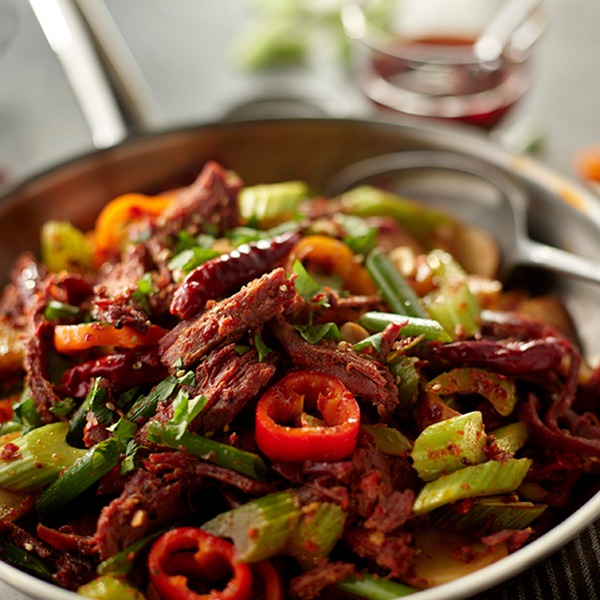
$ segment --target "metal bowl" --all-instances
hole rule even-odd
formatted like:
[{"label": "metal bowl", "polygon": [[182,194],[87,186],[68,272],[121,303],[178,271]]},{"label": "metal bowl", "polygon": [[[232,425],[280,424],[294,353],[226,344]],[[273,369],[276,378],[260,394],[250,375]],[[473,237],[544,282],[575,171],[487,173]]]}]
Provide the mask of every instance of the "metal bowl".
[{"label": "metal bowl", "polygon": [[[283,118],[267,120],[229,121],[225,123],[205,124],[136,137],[108,149],[97,151],[51,169],[8,191],[0,199],[0,272],[5,280],[13,261],[20,251],[37,249],[40,226],[48,219],[69,219],[82,229],[91,228],[96,213],[111,198],[129,191],[151,192],[190,181],[206,160],[213,159],[238,172],[247,184],[295,179],[305,179],[315,190],[324,190],[335,174],[352,163],[373,156],[406,150],[430,149],[450,151],[482,160],[500,170],[524,191],[529,200],[528,214],[532,238],[600,261],[600,205],[591,194],[526,157],[509,155],[491,144],[483,135],[457,127],[428,124],[424,122],[318,118]],[[499,562],[458,580],[411,596],[416,600],[464,598],[490,588],[509,579],[557,551],[600,515],[600,493],[597,493],[565,520],[540,538]],[[585,355],[592,361],[600,354],[600,286],[540,272],[526,272],[524,276],[545,290],[555,291],[563,297],[579,330]],[[29,597],[47,600],[74,600],[80,596],[36,579],[0,561],[0,579]]]}]

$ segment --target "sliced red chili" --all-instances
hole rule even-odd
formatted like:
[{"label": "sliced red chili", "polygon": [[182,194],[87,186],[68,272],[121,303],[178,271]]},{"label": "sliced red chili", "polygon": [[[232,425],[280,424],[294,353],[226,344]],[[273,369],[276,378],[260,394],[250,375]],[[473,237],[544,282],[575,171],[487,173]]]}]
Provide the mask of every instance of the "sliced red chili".
[{"label": "sliced red chili", "polygon": [[[341,460],[351,454],[356,445],[360,424],[360,409],[353,395],[337,377],[314,371],[300,371],[289,374],[265,392],[258,402],[255,421],[255,435],[257,444],[263,453],[273,460],[297,462],[306,460],[323,461],[332,461]],[[304,418],[307,409],[317,410],[321,413],[322,419]]]},{"label": "sliced red chili", "polygon": [[[234,545],[225,540],[193,527],[181,527],[169,531],[156,540],[151,549],[148,559],[148,567],[152,585],[162,600],[246,600],[251,598],[253,577],[250,565],[236,562]],[[222,589],[211,589],[211,585],[218,585],[217,581],[229,578]],[[206,594],[195,591],[202,582],[209,590]]]},{"label": "sliced red chili", "polygon": [[269,560],[263,560],[252,564],[253,573],[260,575],[259,576],[263,581],[263,592],[265,600],[284,600],[284,594],[280,576],[272,564]]}]

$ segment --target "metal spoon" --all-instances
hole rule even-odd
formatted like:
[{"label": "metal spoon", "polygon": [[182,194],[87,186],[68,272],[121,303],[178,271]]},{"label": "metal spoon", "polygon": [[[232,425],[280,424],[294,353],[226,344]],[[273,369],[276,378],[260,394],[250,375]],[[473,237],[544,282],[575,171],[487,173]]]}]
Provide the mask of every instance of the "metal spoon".
[{"label": "metal spoon", "polygon": [[327,194],[336,195],[355,186],[364,184],[381,185],[386,188],[420,200],[428,205],[440,208],[466,222],[483,228],[493,234],[499,245],[502,256],[502,264],[499,275],[504,281],[518,265],[531,266],[571,276],[595,283],[600,283],[600,264],[596,262],[555,247],[532,240],[527,234],[527,198],[523,190],[501,170],[471,156],[441,151],[417,150],[376,156],[353,164],[345,168],[328,181]]}]

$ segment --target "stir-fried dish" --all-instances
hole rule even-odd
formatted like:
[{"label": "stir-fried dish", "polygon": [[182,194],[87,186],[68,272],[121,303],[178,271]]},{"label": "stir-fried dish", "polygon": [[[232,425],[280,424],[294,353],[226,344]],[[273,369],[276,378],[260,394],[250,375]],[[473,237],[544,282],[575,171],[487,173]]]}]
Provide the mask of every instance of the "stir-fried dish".
[{"label": "stir-fried dish", "polygon": [[62,221],[50,221],[42,228],[40,256],[20,255],[1,300],[0,558],[21,569],[90,598],[179,599],[395,598],[454,579],[500,559],[539,536],[571,511],[598,482],[600,371],[585,364],[568,314],[556,298],[506,290],[494,279],[498,253],[489,235],[391,192],[363,185],[333,198],[318,197],[301,181],[246,186],[236,174],[211,161],[190,185],[154,195],[131,193],[108,201],[91,232]]}]

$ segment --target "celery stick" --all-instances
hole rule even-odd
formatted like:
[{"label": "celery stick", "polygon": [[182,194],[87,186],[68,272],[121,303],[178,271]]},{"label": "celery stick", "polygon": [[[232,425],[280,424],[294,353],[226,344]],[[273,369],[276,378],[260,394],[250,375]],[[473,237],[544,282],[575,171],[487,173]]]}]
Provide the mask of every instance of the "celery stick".
[{"label": "celery stick", "polygon": [[375,444],[380,451],[386,454],[398,456],[404,456],[412,450],[413,442],[397,429],[388,426],[384,424],[361,424],[360,428],[369,433],[374,437]]},{"label": "celery stick", "polygon": [[346,518],[346,514],[340,506],[334,503],[326,502],[322,503],[314,503],[302,509],[302,515],[298,524],[283,552],[295,558],[304,569],[308,569],[316,565],[329,554],[343,533]]},{"label": "celery stick", "polygon": [[496,438],[496,442],[499,448],[506,452],[514,453],[524,446],[528,437],[528,432],[526,424],[522,421],[518,421],[494,430],[490,434]]},{"label": "celery stick", "polygon": [[452,219],[447,215],[428,208],[423,205],[401,196],[369,185],[361,185],[343,193],[341,197],[342,208],[345,213],[362,217],[377,216],[388,216],[397,220],[413,235],[417,237],[422,241],[427,241],[431,233],[441,226],[452,223]]},{"label": "celery stick", "polygon": [[258,480],[264,479],[266,474],[266,466],[260,456],[202,436],[188,432],[179,432],[177,428],[170,424],[162,424],[154,421],[148,424],[148,429],[151,439],[172,448],[186,451],[193,455]]},{"label": "celery stick", "polygon": [[467,275],[455,259],[447,252],[440,250],[434,250],[428,256],[428,263],[438,283],[438,288],[433,292],[423,297],[423,303],[429,315],[441,323],[448,333],[454,338],[470,338],[481,332],[480,315],[481,309],[477,300],[469,288]]},{"label": "celery stick", "polygon": [[415,365],[414,358],[400,354],[390,360],[387,364],[389,370],[394,378],[398,391],[398,397],[400,401],[400,407],[406,407],[411,406],[417,401],[419,385],[419,374]]},{"label": "celery stick", "polygon": [[129,583],[124,578],[111,575],[103,575],[81,586],[77,590],[78,594],[87,598],[101,600],[144,600],[145,596],[136,588]]},{"label": "celery stick", "polygon": [[430,381],[426,387],[426,391],[440,395],[455,394],[478,394],[486,398],[501,416],[509,416],[513,411],[517,402],[515,382],[503,375],[477,368],[459,367],[443,373]]},{"label": "celery stick", "polygon": [[417,336],[421,336],[425,339],[433,341],[449,342],[453,340],[446,330],[436,321],[432,319],[427,319],[391,313],[374,311],[370,311],[365,313],[358,319],[358,323],[370,331],[383,331],[388,324],[393,323],[399,323],[403,325],[400,335],[410,337]]},{"label": "celery stick", "polygon": [[422,488],[417,497],[413,506],[413,511],[416,516],[423,515],[441,506],[467,498],[495,495],[511,492],[517,489],[526,475],[532,463],[531,459],[511,459],[504,461],[490,461],[480,464],[467,467],[446,475],[442,475],[435,480],[428,483]]},{"label": "celery stick", "polygon": [[243,220],[250,223],[257,224],[262,227],[271,227],[279,222],[291,219],[295,214],[301,201],[309,195],[309,190],[306,183],[299,181],[288,181],[280,183],[262,184],[242,188],[238,196],[240,215]]},{"label": "celery stick", "polygon": [[41,494],[36,501],[36,509],[40,515],[49,515],[58,511],[81,494],[117,465],[120,457],[120,446],[117,440],[112,437],[99,443],[84,454],[47,488]]},{"label": "celery stick", "polygon": [[504,496],[493,496],[495,497],[477,498],[467,513],[458,512],[448,507],[443,507],[432,513],[431,518],[435,527],[455,531],[466,531],[471,530],[480,531],[486,534],[507,529],[524,529],[544,512],[547,506]]},{"label": "celery stick", "polygon": [[482,420],[481,412],[475,411],[434,423],[423,430],[415,441],[411,456],[415,470],[424,481],[432,481],[444,473],[451,473],[467,466],[481,463],[487,460],[483,450],[487,438]]},{"label": "celery stick", "polygon": [[[35,428],[8,443],[17,447],[18,451],[12,459],[0,459],[0,486],[12,491],[29,491],[43,487],[55,480],[61,472],[71,466],[81,457],[86,454],[87,450],[72,447],[66,441],[68,423],[58,422]],[[6,443],[3,448],[8,448]]]},{"label": "celery stick", "polygon": [[425,318],[427,315],[420,303],[420,299],[408,283],[395,267],[387,255],[376,249],[366,257],[365,265],[369,273],[375,282],[382,296],[394,313],[414,317]]},{"label": "celery stick", "polygon": [[40,241],[42,260],[51,272],[59,272],[63,271],[79,273],[90,272],[93,268],[92,245],[86,235],[67,221],[46,221],[42,228]]},{"label": "celery stick", "polygon": [[271,494],[254,500],[221,514],[204,524],[201,528],[211,534],[232,539],[237,551],[237,558],[242,562],[254,562],[269,558],[277,554],[286,546],[298,523],[301,513],[296,494],[290,491]]},{"label": "celery stick", "polygon": [[361,574],[351,576],[338,583],[333,586],[339,591],[370,600],[394,600],[417,592],[418,590],[404,584],[377,577],[366,573],[359,573]]}]

